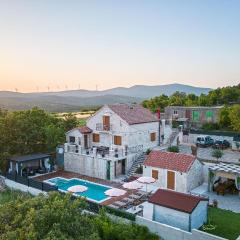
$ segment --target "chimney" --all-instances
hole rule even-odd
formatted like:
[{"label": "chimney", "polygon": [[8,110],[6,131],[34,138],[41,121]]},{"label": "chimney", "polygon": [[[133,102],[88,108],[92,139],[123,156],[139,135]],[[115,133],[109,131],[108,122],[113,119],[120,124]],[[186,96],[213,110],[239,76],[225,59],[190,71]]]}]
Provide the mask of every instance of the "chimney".
[{"label": "chimney", "polygon": [[195,145],[191,145],[192,156],[193,155],[197,157],[197,146]]}]

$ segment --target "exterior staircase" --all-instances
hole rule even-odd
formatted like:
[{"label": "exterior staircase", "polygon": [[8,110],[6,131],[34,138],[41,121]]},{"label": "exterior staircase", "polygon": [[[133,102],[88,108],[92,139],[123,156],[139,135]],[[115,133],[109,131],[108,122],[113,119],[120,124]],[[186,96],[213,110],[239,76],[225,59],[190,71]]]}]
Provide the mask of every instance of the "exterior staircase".
[{"label": "exterior staircase", "polygon": [[173,143],[175,139],[179,133],[179,131],[173,131],[168,140],[166,144],[163,145],[170,146],[173,144]]},{"label": "exterior staircase", "polygon": [[133,163],[126,175],[127,177],[128,178],[132,176],[140,165],[144,165],[143,164],[146,158],[146,153],[144,152],[140,154]]}]

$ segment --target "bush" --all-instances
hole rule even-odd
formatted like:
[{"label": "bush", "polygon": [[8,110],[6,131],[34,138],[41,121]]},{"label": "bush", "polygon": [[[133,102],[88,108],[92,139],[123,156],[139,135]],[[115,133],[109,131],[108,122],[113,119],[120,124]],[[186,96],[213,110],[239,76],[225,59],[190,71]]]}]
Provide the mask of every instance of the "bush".
[{"label": "bush", "polygon": [[142,174],[143,172],[143,168],[144,167],[140,166],[136,169],[135,173],[138,174]]},{"label": "bush", "polygon": [[179,151],[179,147],[177,146],[171,146],[169,147],[168,147],[167,151],[169,152],[173,152],[178,153]]},{"label": "bush", "polygon": [[202,129],[205,130],[219,130],[220,128],[219,124],[217,123],[206,123],[202,125]]}]

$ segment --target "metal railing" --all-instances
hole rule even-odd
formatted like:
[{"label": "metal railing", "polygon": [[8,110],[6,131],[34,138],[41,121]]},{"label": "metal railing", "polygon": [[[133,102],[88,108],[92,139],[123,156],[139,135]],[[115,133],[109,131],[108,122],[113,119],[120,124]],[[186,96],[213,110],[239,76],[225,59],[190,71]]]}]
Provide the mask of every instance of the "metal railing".
[{"label": "metal railing", "polygon": [[112,124],[106,125],[105,125],[101,123],[96,123],[96,130],[99,131],[112,131],[113,127],[112,129]]}]

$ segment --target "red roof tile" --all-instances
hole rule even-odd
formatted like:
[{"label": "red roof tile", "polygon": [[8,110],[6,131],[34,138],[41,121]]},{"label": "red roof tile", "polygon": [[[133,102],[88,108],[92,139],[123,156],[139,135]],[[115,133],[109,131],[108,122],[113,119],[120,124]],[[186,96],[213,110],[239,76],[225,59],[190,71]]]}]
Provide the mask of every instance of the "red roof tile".
[{"label": "red roof tile", "polygon": [[86,126],[83,126],[78,128],[81,133],[83,134],[92,133],[92,129],[90,129],[90,128]]},{"label": "red roof tile", "polygon": [[193,211],[199,203],[201,201],[208,201],[208,199],[203,197],[195,196],[188,194],[177,192],[169,190],[159,189],[156,193],[151,196],[148,201],[151,203],[158,205],[176,210],[183,212],[190,213],[194,212]]},{"label": "red roof tile", "polygon": [[154,114],[153,114],[147,109],[138,104],[115,104],[113,105],[108,105],[108,107],[118,115],[130,125],[143,123],[154,122],[158,121],[158,120]]},{"label": "red roof tile", "polygon": [[143,165],[159,168],[182,172],[188,172],[188,171],[191,167],[193,163],[196,159],[196,157],[192,155],[183,154],[179,153],[168,152],[156,151],[152,151],[148,156]]}]

